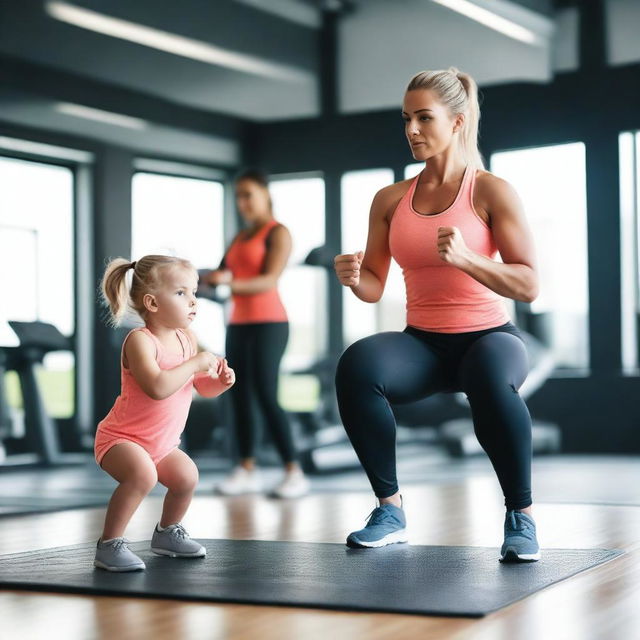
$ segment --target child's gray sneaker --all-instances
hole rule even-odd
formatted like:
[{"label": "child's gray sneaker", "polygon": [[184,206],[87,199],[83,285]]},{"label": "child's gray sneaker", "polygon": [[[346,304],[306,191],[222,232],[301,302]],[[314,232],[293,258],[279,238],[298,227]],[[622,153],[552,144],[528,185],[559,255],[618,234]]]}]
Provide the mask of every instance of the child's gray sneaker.
[{"label": "child's gray sneaker", "polygon": [[94,565],[99,568],[109,571],[116,572],[124,572],[142,570],[146,568],[145,563],[127,547],[129,541],[122,537],[118,537],[104,542],[99,540],[97,544]]},{"label": "child's gray sneaker", "polygon": [[206,549],[196,541],[191,539],[182,525],[178,523],[165,528],[161,532],[155,527],[151,542],[151,551],[157,554],[173,557],[202,557],[206,556]]}]

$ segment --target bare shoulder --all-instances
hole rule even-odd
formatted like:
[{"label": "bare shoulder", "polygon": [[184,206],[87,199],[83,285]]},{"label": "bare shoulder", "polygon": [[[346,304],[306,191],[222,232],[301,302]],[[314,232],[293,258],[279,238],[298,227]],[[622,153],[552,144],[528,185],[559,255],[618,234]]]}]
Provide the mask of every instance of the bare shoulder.
[{"label": "bare shoulder", "polygon": [[267,234],[265,242],[268,250],[271,251],[285,251],[290,250],[292,242],[291,235],[288,229],[285,225],[279,223],[271,228]]},{"label": "bare shoulder", "polygon": [[507,181],[487,171],[478,171],[476,178],[476,184],[474,192],[474,204],[476,208],[483,209],[491,215],[498,213],[505,210],[520,210],[522,206],[520,199],[514,187]]},{"label": "bare shoulder", "polygon": [[273,227],[269,233],[269,238],[280,239],[285,239],[290,237],[290,232],[288,228],[282,223],[278,223]]},{"label": "bare shoulder", "polygon": [[478,196],[484,199],[491,201],[502,200],[517,197],[517,193],[512,185],[507,181],[495,175],[488,171],[481,170],[477,172],[476,181],[476,186],[475,191]]},{"label": "bare shoulder", "polygon": [[384,218],[389,222],[398,204],[407,192],[414,178],[410,178],[387,186],[379,190],[375,195],[372,206],[372,212]]},{"label": "bare shoulder", "polygon": [[131,358],[137,359],[149,357],[155,359],[156,351],[156,346],[152,338],[143,331],[139,330],[135,330],[130,332],[125,340],[123,352],[123,362],[128,368]]},{"label": "bare shoulder", "polygon": [[136,350],[150,350],[155,352],[155,345],[152,338],[144,331],[140,330],[134,330],[126,337],[125,351],[129,346]]},{"label": "bare shoulder", "polygon": [[375,198],[383,202],[401,198],[408,190],[413,180],[413,178],[400,181],[384,187],[377,192]]}]

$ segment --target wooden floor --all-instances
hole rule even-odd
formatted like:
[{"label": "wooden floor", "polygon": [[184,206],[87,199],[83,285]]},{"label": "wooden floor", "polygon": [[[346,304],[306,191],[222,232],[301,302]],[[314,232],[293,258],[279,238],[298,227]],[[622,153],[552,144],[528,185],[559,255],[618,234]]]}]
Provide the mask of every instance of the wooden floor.
[{"label": "wooden floor", "polygon": [[[619,548],[628,552],[623,556],[544,590],[483,619],[438,618],[403,615],[335,612],[310,609],[209,604],[108,597],[68,596],[0,591],[0,639],[124,640],[153,638],[157,640],[209,639],[304,640],[439,638],[483,640],[615,640],[640,638],[640,506],[614,506],[583,504],[537,504],[535,510],[541,547],[588,548]],[[225,498],[197,497],[184,523],[194,537],[329,542],[342,543],[347,532],[360,527],[373,505],[371,497],[363,492],[339,495],[313,494],[299,501],[279,502],[260,497]],[[414,486],[403,489],[412,544],[497,546],[501,543],[502,509],[494,478],[473,477],[454,484]],[[100,535],[103,509],[84,510],[0,519],[0,554],[94,541]],[[131,540],[149,539],[160,508],[160,499],[149,497],[135,516],[126,534]]]}]

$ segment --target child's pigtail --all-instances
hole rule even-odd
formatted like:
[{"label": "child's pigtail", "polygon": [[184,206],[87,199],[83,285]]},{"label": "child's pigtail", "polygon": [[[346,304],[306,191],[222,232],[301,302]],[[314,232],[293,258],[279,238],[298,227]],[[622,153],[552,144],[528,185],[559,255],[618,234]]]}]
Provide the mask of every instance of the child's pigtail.
[{"label": "child's pigtail", "polygon": [[110,324],[115,327],[119,325],[126,312],[129,298],[129,290],[126,280],[127,273],[131,268],[135,268],[136,263],[122,258],[116,258],[110,262],[106,268],[101,285],[101,289],[104,302],[108,305],[110,318]]}]

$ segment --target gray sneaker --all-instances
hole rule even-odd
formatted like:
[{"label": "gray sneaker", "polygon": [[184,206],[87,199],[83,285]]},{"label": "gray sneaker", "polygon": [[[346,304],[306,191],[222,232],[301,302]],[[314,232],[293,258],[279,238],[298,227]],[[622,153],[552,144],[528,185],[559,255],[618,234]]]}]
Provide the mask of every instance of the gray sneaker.
[{"label": "gray sneaker", "polygon": [[352,548],[373,547],[380,547],[395,543],[404,543],[408,541],[406,529],[406,519],[403,509],[388,503],[377,507],[369,514],[366,526],[362,529],[351,533],[347,539],[347,546]]},{"label": "gray sneaker", "polygon": [[196,541],[191,539],[185,529],[181,524],[174,524],[166,528],[161,532],[155,527],[151,542],[151,551],[157,554],[173,557],[202,557],[206,556],[206,549]]},{"label": "gray sneaker", "polygon": [[504,542],[501,549],[501,555],[500,560],[503,562],[531,562],[538,561],[541,557],[539,547],[536,536],[536,526],[534,520],[529,516],[522,512],[512,510],[507,512],[504,525]]},{"label": "gray sneaker", "polygon": [[116,572],[124,572],[142,570],[146,568],[145,563],[135,554],[129,549],[127,545],[129,541],[122,537],[118,537],[105,542],[99,540],[97,544],[94,565],[99,568],[109,571]]}]

